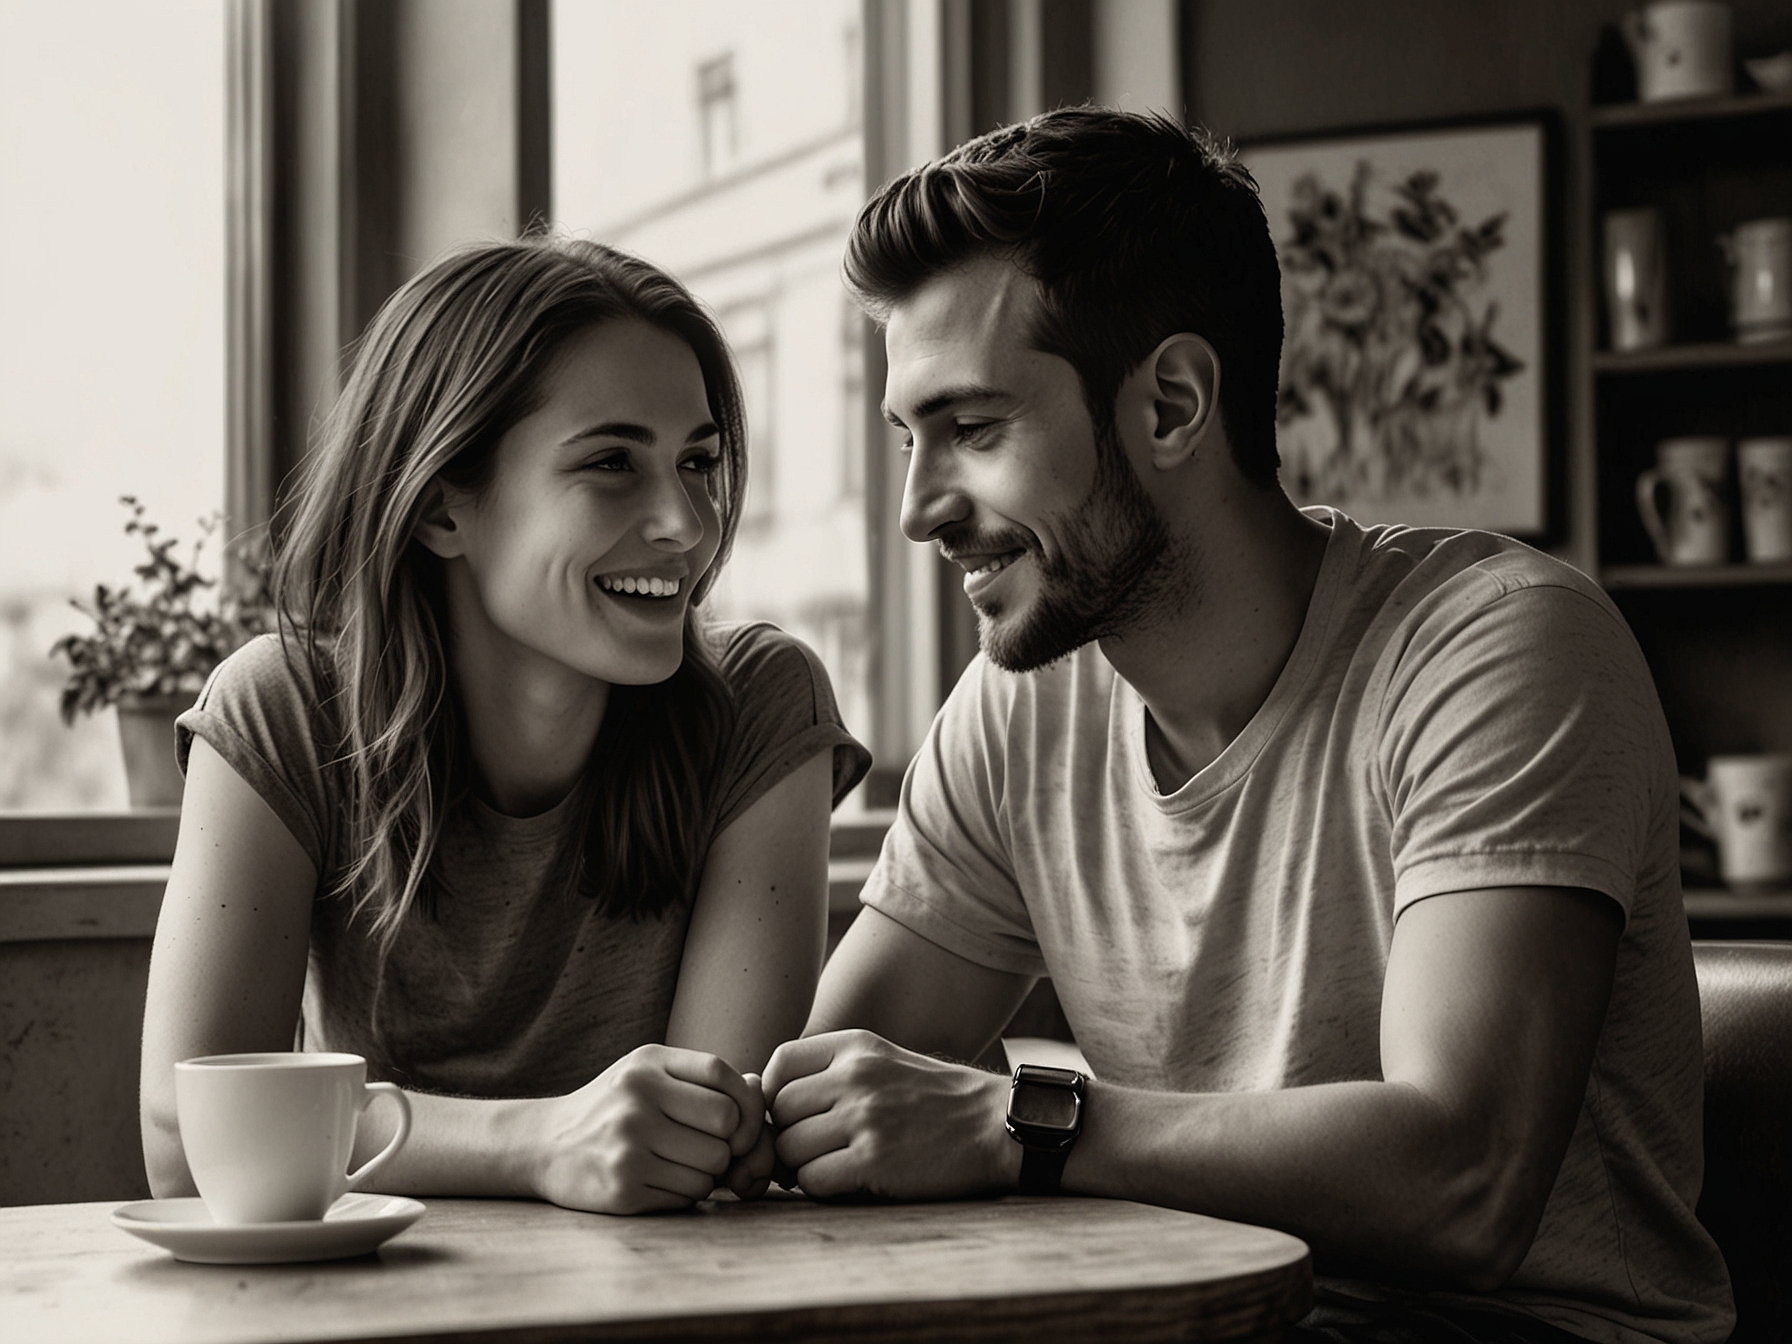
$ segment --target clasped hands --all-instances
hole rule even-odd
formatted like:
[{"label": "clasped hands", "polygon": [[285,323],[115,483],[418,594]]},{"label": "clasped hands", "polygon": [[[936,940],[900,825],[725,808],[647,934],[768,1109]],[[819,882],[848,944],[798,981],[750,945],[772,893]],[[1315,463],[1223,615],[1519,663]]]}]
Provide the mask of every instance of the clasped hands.
[{"label": "clasped hands", "polygon": [[763,1194],[774,1175],[819,1199],[857,1193],[904,1199],[948,1198],[1012,1184],[1018,1160],[1002,1126],[1008,1082],[1005,1077],[904,1050],[867,1031],[838,1031],[786,1043],[774,1053],[762,1077],[739,1073],[715,1055],[661,1045],[640,1046],[572,1095],[543,1099],[532,1192],[559,1205],[616,1214],[686,1207],[724,1187],[746,1200]]}]

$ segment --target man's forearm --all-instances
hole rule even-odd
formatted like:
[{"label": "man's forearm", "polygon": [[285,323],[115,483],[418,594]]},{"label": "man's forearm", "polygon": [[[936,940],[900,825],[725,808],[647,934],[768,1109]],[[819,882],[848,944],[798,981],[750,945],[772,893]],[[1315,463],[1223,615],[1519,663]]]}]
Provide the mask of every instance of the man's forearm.
[{"label": "man's forearm", "polygon": [[[1169,1205],[1230,1219],[1276,1226],[1300,1235],[1318,1251],[1399,1270],[1451,1278],[1471,1288],[1490,1288],[1510,1275],[1528,1249],[1541,1212],[1530,1164],[1469,1122],[1454,1118],[1415,1087],[1397,1083],[1353,1082],[1255,1093],[1185,1094],[1133,1091],[1091,1080],[1083,1132],[1063,1172],[1066,1191]],[[1018,1173],[1019,1145],[1013,1143],[1013,1170]]]}]

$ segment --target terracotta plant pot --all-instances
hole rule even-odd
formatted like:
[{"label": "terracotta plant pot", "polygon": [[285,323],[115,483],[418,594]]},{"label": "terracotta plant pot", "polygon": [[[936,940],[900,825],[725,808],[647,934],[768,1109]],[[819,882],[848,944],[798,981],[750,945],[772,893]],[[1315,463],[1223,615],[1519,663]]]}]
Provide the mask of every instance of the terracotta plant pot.
[{"label": "terracotta plant pot", "polygon": [[122,698],[116,708],[130,804],[134,808],[177,807],[181,801],[185,781],[177,765],[174,724],[177,717],[194,703],[194,695],[132,696]]}]

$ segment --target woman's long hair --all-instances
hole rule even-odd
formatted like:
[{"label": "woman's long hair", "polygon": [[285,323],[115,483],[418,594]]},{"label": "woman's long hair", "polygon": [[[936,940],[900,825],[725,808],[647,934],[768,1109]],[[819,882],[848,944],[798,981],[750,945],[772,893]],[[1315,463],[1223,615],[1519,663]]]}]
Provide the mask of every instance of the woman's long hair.
[{"label": "woman's long hair", "polygon": [[433,264],[387,300],[354,348],[351,370],[286,506],[273,580],[289,657],[297,644],[317,689],[332,789],[343,799],[331,893],[351,900],[387,948],[414,906],[431,906],[441,885],[430,869],[446,818],[471,792],[466,732],[447,666],[442,562],[412,537],[436,476],[475,492],[490,483],[499,439],[541,403],[543,378],[570,339],[604,321],[637,317],[682,339],[698,358],[720,442],[720,462],[707,479],[721,524],[720,550],[692,592],[679,671],[657,686],[614,686],[557,869],[617,916],[655,915],[691,895],[705,848],[704,790],[733,720],[732,698],[703,636],[696,611],[730,550],[745,482],[745,423],[739,383],[722,333],[682,284],[644,261],[593,242],[550,237],[470,246]]}]

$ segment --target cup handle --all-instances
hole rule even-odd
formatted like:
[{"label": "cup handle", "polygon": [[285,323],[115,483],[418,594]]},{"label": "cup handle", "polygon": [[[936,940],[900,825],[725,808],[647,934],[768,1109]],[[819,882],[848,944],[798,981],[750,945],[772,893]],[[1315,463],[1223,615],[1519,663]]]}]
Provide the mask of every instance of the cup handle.
[{"label": "cup handle", "polygon": [[1681,819],[1691,830],[1709,840],[1716,841],[1718,837],[1710,818],[1716,807],[1716,791],[1708,781],[1682,776],[1679,781],[1682,800]]},{"label": "cup handle", "polygon": [[1637,504],[1641,520],[1661,559],[1666,561],[1670,549],[1666,526],[1660,514],[1658,502],[1658,490],[1663,481],[1662,473],[1656,468],[1648,468],[1638,476],[1636,487]]},{"label": "cup handle", "polygon": [[380,1096],[389,1096],[398,1106],[399,1120],[397,1132],[383,1149],[359,1168],[346,1177],[345,1189],[352,1190],[383,1166],[395,1155],[407,1140],[411,1126],[411,1113],[407,1096],[397,1085],[389,1082],[372,1082],[364,1085],[363,1110]]}]

